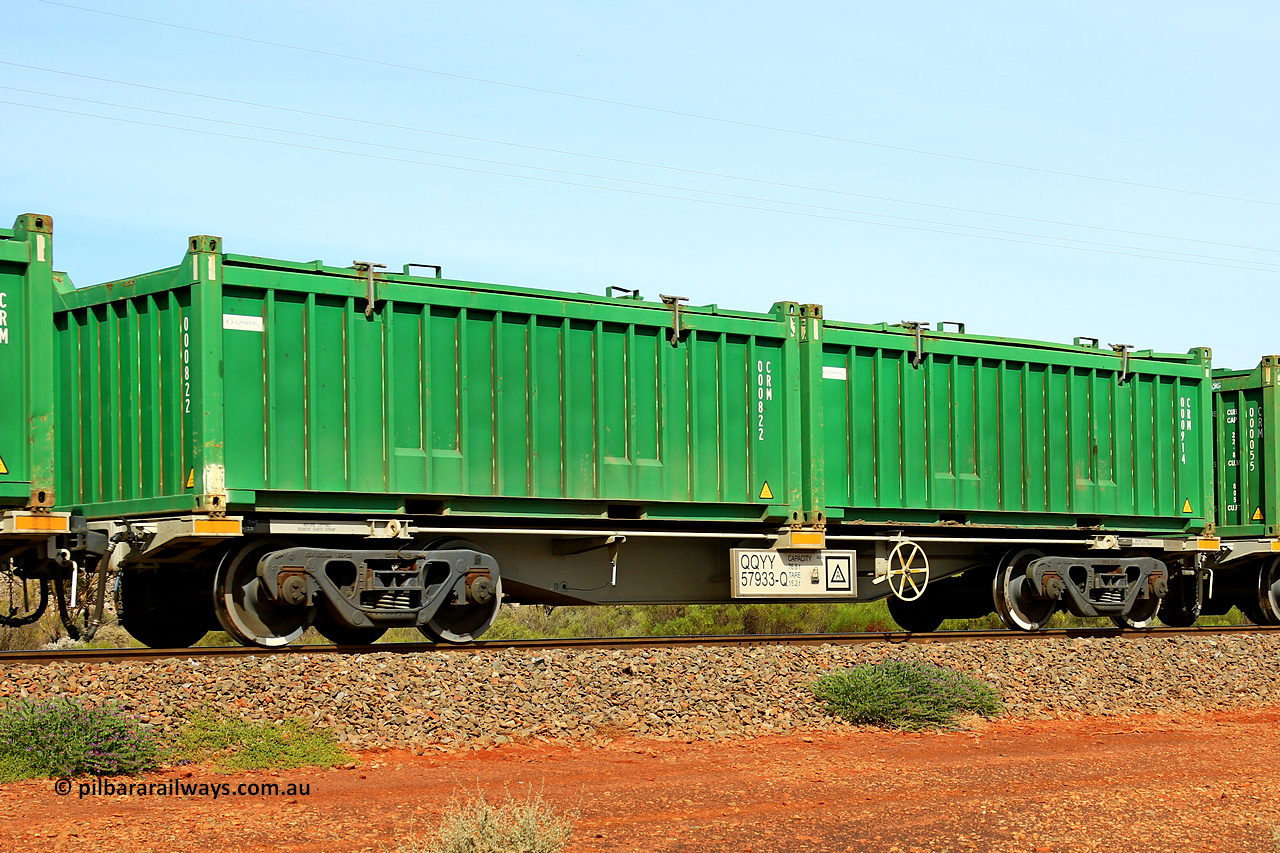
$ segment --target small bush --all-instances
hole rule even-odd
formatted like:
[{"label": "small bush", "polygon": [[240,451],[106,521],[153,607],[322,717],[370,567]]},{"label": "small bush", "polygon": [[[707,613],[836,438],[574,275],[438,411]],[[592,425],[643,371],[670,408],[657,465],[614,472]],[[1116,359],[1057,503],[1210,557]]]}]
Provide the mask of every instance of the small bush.
[{"label": "small bush", "polygon": [[15,701],[0,707],[0,778],[5,781],[46,776],[69,777],[88,775],[116,775],[133,773],[156,768],[159,747],[151,732],[114,708],[89,708],[68,700],[57,699],[39,702]]},{"label": "small bush", "polygon": [[556,853],[562,849],[572,834],[573,816],[559,814],[538,794],[531,793],[523,802],[509,797],[501,804],[492,806],[481,791],[473,799],[464,803],[452,802],[434,838],[423,840],[410,837],[400,844],[399,853]]},{"label": "small bush", "polygon": [[223,768],[230,770],[263,769],[291,769],[308,766],[331,766],[349,761],[349,757],[339,746],[331,734],[310,727],[297,720],[290,720],[277,724],[248,722],[210,709],[201,709],[190,715],[178,736],[175,753],[197,761],[213,761]]},{"label": "small bush", "polygon": [[869,724],[909,730],[946,727],[957,717],[971,714],[994,718],[1003,708],[1003,702],[996,690],[984,682],[969,675],[923,662],[889,660],[861,666],[825,674],[812,685],[813,694],[825,704],[827,710],[858,724]]}]

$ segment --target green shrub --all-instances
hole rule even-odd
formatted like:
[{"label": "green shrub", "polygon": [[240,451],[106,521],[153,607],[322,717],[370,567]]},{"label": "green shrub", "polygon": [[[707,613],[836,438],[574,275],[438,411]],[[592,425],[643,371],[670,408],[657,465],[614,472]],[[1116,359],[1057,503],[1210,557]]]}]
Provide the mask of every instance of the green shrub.
[{"label": "green shrub", "polygon": [[178,736],[175,752],[184,757],[198,761],[212,761],[227,770],[264,769],[291,769],[308,766],[330,766],[350,761],[349,756],[340,748],[332,735],[322,730],[317,730],[297,720],[288,720],[278,724],[249,722],[209,709],[199,709],[188,718]]},{"label": "green shrub", "polygon": [[193,645],[196,647],[233,647],[241,644],[224,631],[211,631],[206,634]]},{"label": "green shrub", "polygon": [[945,727],[962,715],[996,716],[1003,708],[1003,702],[996,690],[984,682],[969,675],[924,662],[887,660],[879,663],[862,665],[825,674],[812,685],[813,694],[825,704],[827,710],[858,724],[870,724],[910,730]]},{"label": "green shrub", "polygon": [[452,802],[434,838],[427,839],[407,838],[399,847],[399,853],[556,853],[562,849],[572,834],[573,816],[559,814],[537,794],[530,793],[522,802],[509,797],[500,805],[490,805],[482,792],[478,792],[474,799],[464,803]]},{"label": "green shrub", "polygon": [[0,779],[6,781],[44,776],[71,777],[87,775],[121,775],[156,768],[159,746],[150,730],[113,708],[89,708],[69,700],[55,699],[40,702],[12,701],[0,707]]}]

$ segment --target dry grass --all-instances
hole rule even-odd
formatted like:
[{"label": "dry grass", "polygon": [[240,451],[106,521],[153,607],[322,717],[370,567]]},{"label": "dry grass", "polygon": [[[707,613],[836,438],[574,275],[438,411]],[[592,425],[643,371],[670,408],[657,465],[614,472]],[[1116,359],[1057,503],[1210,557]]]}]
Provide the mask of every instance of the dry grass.
[{"label": "dry grass", "polygon": [[576,814],[561,814],[546,803],[541,794],[531,792],[523,799],[515,799],[509,796],[500,804],[489,804],[482,791],[466,802],[453,801],[434,834],[425,838],[410,836],[401,841],[396,853],[559,853],[571,836]]}]

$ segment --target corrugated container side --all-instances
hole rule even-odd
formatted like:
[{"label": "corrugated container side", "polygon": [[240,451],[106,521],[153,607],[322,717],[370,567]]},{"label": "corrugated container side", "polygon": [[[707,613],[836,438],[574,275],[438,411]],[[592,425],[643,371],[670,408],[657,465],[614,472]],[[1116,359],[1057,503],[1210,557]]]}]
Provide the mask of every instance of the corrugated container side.
[{"label": "corrugated container side", "polygon": [[[683,321],[693,329],[677,348],[670,346],[671,310],[659,305],[446,282],[391,280],[379,285],[382,305],[371,319],[363,314],[365,285],[351,269],[293,269],[227,256],[223,314],[235,319],[223,340],[228,380],[238,391],[226,423],[229,491],[255,491],[257,504],[286,507],[306,494],[348,492],[468,498],[474,511],[599,515],[602,503],[643,504],[646,516],[755,518],[786,513],[800,499],[785,457],[798,424],[798,358],[783,315],[725,315],[686,309]],[[766,481],[775,498],[760,497]]]},{"label": "corrugated container side", "polygon": [[1213,521],[1207,350],[1178,355],[1130,354],[1125,382],[1119,382],[1120,357],[1083,348],[928,333],[918,365],[914,367],[915,333],[896,328],[826,324],[822,385],[827,503],[831,517],[1063,526],[1091,526],[1172,531],[1199,530]]},{"label": "corrugated container side", "polygon": [[781,519],[800,509],[798,349],[789,305],[768,316],[721,312],[713,307],[682,310],[686,334],[677,348],[670,345],[672,309],[652,303],[380,275],[377,312],[365,317],[366,281],[354,270],[217,254],[213,237],[202,240],[176,268],[80,291],[59,319],[61,359],[77,366],[81,380],[61,401],[77,435],[62,448],[78,474],[70,486],[91,515],[210,508],[219,495],[235,507],[373,512],[465,512],[523,515],[639,515],[652,518]]},{"label": "corrugated container side", "polygon": [[1266,426],[1276,423],[1277,386],[1280,382],[1280,356],[1266,356],[1253,371],[1214,371],[1214,412],[1216,439],[1215,466],[1219,531],[1223,536],[1276,536],[1280,529],[1280,448],[1276,444],[1280,435],[1274,435]]},{"label": "corrugated container side", "polygon": [[0,418],[0,507],[51,508],[57,499],[54,477],[54,449],[53,360],[51,356],[54,287],[52,265],[52,220],[47,216],[26,214],[17,218],[13,229],[0,229]]}]

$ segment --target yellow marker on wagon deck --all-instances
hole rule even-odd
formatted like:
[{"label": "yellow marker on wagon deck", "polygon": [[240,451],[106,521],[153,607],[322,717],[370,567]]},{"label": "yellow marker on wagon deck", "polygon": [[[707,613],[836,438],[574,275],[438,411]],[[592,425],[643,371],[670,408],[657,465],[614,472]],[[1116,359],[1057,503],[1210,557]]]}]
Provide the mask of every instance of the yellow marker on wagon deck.
[{"label": "yellow marker on wagon deck", "polygon": [[185,487],[189,489],[194,487],[194,468],[192,467],[189,472]]},{"label": "yellow marker on wagon deck", "polygon": [[768,500],[773,499],[774,496],[766,480],[759,494],[760,499]]},{"label": "yellow marker on wagon deck", "polygon": [[1189,499],[1185,499],[1182,511],[1184,513],[1192,513],[1192,507],[1190,503]]},{"label": "yellow marker on wagon deck", "polygon": [[1252,516],[1250,520],[1259,521],[1263,520],[1263,515],[1260,507],[1255,509],[1255,512]]}]

